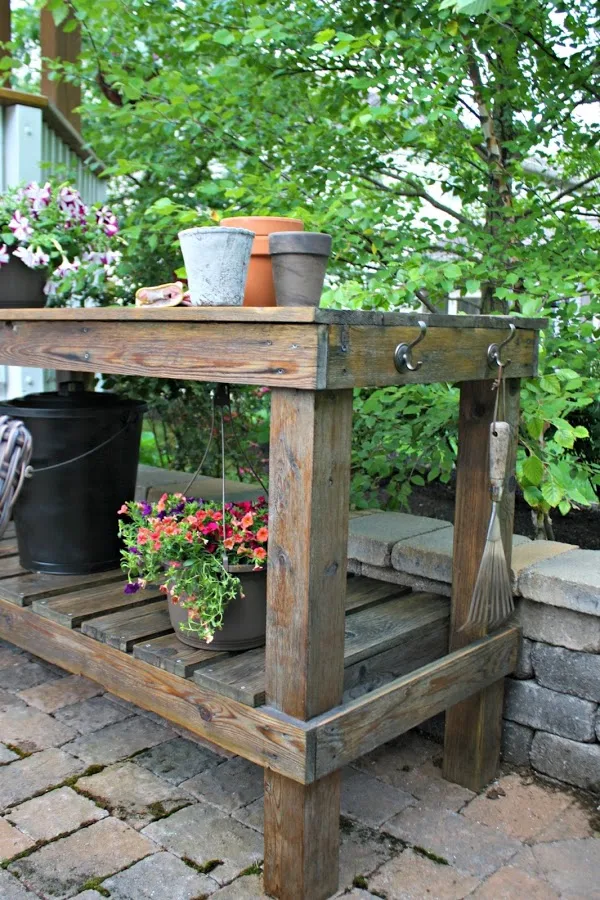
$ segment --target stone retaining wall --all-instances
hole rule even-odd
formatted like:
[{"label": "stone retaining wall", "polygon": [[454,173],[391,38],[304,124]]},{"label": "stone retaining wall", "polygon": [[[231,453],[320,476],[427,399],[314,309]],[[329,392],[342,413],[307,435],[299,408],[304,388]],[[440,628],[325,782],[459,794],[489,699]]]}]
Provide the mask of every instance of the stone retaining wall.
[{"label": "stone retaining wall", "polygon": [[[504,759],[515,764],[530,766],[542,774],[590,790],[600,792],[600,551],[582,550],[573,545],[554,542],[536,542],[514,535],[512,572],[516,603],[516,616],[523,633],[518,669],[507,682],[503,744]],[[410,515],[377,511],[353,518],[350,524],[349,569],[355,573],[450,596],[453,526],[448,522]]]},{"label": "stone retaining wall", "polygon": [[[600,551],[582,550],[571,544],[536,541],[516,535],[513,540],[512,576],[516,600],[516,615],[523,634],[518,670],[507,682],[503,748],[504,758],[512,763],[531,766],[540,773],[580,787],[600,792]],[[447,521],[399,513],[368,510],[351,514],[349,545],[349,572],[450,596],[453,526]],[[189,475],[140,466],[138,497],[159,496],[163,489],[182,490]],[[257,495],[260,487],[228,482],[228,494],[231,499]],[[220,496],[220,481],[200,478],[193,493]]]}]

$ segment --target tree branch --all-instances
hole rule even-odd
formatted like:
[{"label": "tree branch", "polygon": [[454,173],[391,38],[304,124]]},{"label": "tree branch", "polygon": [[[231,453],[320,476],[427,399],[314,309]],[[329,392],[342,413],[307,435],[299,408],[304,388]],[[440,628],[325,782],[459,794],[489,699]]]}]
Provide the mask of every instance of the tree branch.
[{"label": "tree branch", "polygon": [[563,198],[586,186],[588,184],[600,178],[600,172],[598,172],[577,183],[570,185],[550,200],[550,204],[553,205]]}]

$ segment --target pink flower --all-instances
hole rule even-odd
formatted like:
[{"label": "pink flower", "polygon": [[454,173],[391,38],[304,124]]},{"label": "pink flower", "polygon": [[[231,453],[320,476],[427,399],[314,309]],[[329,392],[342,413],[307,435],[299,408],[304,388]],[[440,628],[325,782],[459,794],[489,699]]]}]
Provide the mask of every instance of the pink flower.
[{"label": "pink flower", "polygon": [[116,235],[119,231],[118,221],[115,215],[107,206],[102,206],[96,213],[97,224],[104,230],[105,234],[109,237]]},{"label": "pink flower", "polygon": [[25,189],[24,194],[30,202],[31,207],[34,214],[39,212],[45,207],[49,205],[51,198],[51,187],[48,181],[42,187],[35,182],[31,182]]},{"label": "pink flower", "polygon": [[12,219],[9,223],[9,227],[13,232],[18,241],[26,241],[29,236],[33,234],[33,230],[29,224],[29,220],[21,214],[20,210],[16,210],[13,215]]},{"label": "pink flower", "polygon": [[0,246],[0,266],[10,263],[10,254],[5,243]]}]

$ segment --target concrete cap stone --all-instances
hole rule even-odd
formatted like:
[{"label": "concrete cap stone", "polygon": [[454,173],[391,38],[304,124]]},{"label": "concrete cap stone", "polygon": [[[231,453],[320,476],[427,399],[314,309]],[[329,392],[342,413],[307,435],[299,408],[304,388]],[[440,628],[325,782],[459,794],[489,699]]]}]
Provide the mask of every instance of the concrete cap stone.
[{"label": "concrete cap stone", "polygon": [[560,607],[593,616],[600,616],[600,551],[575,549],[537,563],[524,570],[518,579],[518,587],[521,594],[531,600],[551,606]]},{"label": "concrete cap stone", "polygon": [[351,519],[349,529],[348,557],[376,566],[389,566],[391,561],[391,550],[398,541],[448,528],[448,521],[394,512],[381,512],[368,516]]}]

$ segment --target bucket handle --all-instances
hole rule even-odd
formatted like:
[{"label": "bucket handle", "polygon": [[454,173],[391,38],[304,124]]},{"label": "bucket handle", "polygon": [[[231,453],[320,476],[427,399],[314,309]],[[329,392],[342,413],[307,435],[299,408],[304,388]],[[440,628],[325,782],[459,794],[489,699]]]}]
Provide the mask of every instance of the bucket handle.
[{"label": "bucket handle", "polygon": [[37,474],[60,468],[71,464],[93,454],[109,444],[113,441],[129,428],[130,425],[134,423],[135,418],[129,415],[123,427],[112,436],[91,449],[77,456],[61,462],[40,468],[36,467],[28,466],[25,471],[25,477],[30,478]]}]

